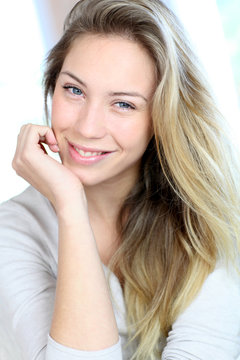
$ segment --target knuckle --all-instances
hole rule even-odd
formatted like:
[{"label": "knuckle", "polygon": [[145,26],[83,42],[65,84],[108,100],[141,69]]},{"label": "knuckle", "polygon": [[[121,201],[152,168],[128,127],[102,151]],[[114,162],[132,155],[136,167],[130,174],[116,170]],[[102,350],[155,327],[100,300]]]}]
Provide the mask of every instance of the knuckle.
[{"label": "knuckle", "polygon": [[25,124],[21,126],[20,129],[20,133],[25,131],[26,127],[27,129],[28,124]]},{"label": "knuckle", "polygon": [[21,167],[19,163],[19,158],[18,160],[15,156],[12,162],[12,167],[18,175],[19,175]]},{"label": "knuckle", "polygon": [[20,133],[22,133],[26,131],[27,131],[33,127],[34,126],[30,123],[26,123],[28,124],[23,124],[20,128]]},{"label": "knuckle", "polygon": [[23,163],[26,164],[29,162],[30,151],[28,151],[27,145],[21,152],[21,153],[18,159],[21,164]]}]

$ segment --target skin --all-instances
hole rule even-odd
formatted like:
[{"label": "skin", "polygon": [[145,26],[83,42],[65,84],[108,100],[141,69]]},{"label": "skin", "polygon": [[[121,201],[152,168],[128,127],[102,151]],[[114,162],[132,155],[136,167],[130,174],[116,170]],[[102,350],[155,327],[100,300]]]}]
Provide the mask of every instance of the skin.
[{"label": "skin", "polygon": [[[118,332],[105,277],[102,268],[102,261],[106,265],[118,246],[115,224],[118,212],[124,198],[134,184],[138,175],[140,161],[152,135],[150,111],[152,97],[155,86],[154,64],[147,52],[137,43],[119,36],[84,35],[75,41],[65,60],[56,84],[52,105],[52,128],[28,124],[23,127],[19,135],[13,166],[17,173],[24,178],[52,202],[58,217],[59,233],[58,275],[55,304],[50,333],[53,339],[66,346],[83,350],[100,350],[118,342]],[[88,152],[96,149],[109,153],[98,161],[85,163],[86,157],[82,158],[72,147],[72,144]],[[52,151],[60,153],[62,163],[57,162],[44,152],[38,142],[45,142]]]}]

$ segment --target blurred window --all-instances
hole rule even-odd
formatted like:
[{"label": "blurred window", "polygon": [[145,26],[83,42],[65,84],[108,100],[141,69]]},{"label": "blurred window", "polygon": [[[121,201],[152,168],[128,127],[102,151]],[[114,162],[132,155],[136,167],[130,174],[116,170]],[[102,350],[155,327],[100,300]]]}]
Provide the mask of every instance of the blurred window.
[{"label": "blurred window", "polygon": [[231,62],[233,70],[236,87],[238,95],[239,105],[240,107],[240,0],[217,0],[217,6],[218,6],[222,22],[227,45],[231,59]]},{"label": "blurred window", "polygon": [[1,101],[0,112],[1,125],[0,138],[1,172],[0,202],[22,191],[28,184],[18,177],[12,169],[11,164],[15,150],[17,135],[22,124],[30,122],[33,123],[42,123],[43,119],[43,102],[41,82],[43,61],[44,57],[44,49],[38,20],[32,0],[13,0],[11,1],[0,1],[0,40],[1,46],[0,69],[0,97]]}]

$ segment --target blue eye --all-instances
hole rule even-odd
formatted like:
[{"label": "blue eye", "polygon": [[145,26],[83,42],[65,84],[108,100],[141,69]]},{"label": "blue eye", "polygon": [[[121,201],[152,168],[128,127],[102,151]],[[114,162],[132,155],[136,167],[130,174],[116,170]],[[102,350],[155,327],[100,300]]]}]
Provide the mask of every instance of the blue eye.
[{"label": "blue eye", "polygon": [[82,95],[82,91],[78,88],[74,86],[70,86],[71,85],[67,86],[64,86],[63,88],[70,91],[73,95]]},{"label": "blue eye", "polygon": [[118,104],[118,108],[119,107],[123,109],[134,109],[134,107],[128,103],[124,102],[119,102],[115,104]]}]

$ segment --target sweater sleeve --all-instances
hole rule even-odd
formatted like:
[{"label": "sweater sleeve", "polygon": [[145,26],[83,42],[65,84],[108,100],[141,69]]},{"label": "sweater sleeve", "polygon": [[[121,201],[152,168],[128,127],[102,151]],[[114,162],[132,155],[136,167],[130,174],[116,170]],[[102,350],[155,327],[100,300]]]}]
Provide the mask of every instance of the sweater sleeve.
[{"label": "sweater sleeve", "polygon": [[196,298],[191,304],[174,323],[167,339],[167,343],[162,356],[162,360],[240,360],[240,279],[234,270],[227,270],[218,266],[207,278],[200,292]]},{"label": "sweater sleeve", "polygon": [[105,349],[97,351],[81,351],[69,348],[62,345],[56,342],[48,335],[48,343],[46,355],[46,360],[78,360],[76,359],[85,360],[122,360],[121,341],[119,340],[117,344]]},{"label": "sweater sleeve", "polygon": [[[0,207],[0,309],[1,315],[8,324],[13,337],[20,348],[24,360],[78,360],[93,359],[122,360],[120,340],[116,345],[103,350],[87,352],[69,348],[55,342],[49,335],[54,304],[56,281],[57,264],[56,253],[57,239],[53,240],[53,232],[57,231],[57,226],[53,229],[52,221],[56,221],[46,205],[41,198],[31,199],[31,201],[23,206],[18,202],[10,201]],[[33,201],[36,203],[33,210],[29,211]]]}]

